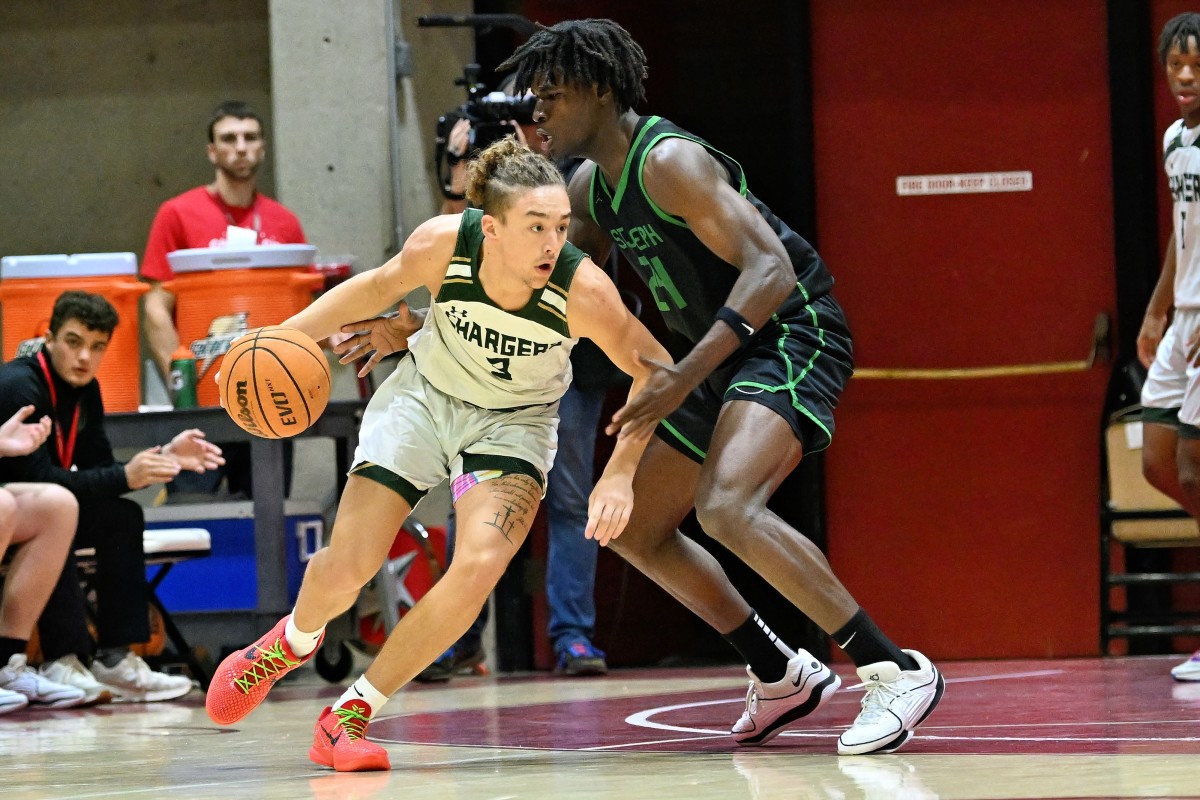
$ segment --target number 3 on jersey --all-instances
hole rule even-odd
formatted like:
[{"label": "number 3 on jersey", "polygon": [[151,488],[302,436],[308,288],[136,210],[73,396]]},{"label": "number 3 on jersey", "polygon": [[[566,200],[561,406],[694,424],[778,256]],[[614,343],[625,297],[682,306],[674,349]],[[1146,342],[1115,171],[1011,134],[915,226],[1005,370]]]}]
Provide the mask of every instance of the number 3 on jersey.
[{"label": "number 3 on jersey", "polygon": [[511,359],[507,357],[498,357],[492,358],[490,357],[486,360],[492,365],[493,369],[492,375],[502,380],[512,381],[513,378],[509,369]]}]

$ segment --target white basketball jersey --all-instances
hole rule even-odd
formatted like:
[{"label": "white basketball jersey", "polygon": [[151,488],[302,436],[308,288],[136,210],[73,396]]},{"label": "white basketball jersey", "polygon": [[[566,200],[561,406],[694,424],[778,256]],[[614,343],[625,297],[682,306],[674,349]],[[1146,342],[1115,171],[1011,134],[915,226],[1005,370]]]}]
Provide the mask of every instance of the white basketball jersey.
[{"label": "white basketball jersey", "polygon": [[1200,148],[1196,145],[1200,136],[1200,126],[1190,129],[1184,127],[1184,122],[1181,118],[1168,128],[1164,136],[1164,164],[1173,201],[1173,221],[1175,237],[1176,272],[1174,287],[1174,305],[1178,308],[1200,308]]},{"label": "white basketball jersey", "polygon": [[480,223],[482,212],[470,208],[463,213],[456,248],[445,277],[421,330],[410,338],[409,349],[421,374],[440,391],[476,406],[489,409],[504,409],[556,402],[565,392],[571,380],[570,352],[577,341],[569,336],[566,315],[568,293],[576,268],[585,255],[568,242],[561,252],[546,288],[534,292],[526,307],[512,312],[499,308],[487,295],[478,279],[483,239]]}]

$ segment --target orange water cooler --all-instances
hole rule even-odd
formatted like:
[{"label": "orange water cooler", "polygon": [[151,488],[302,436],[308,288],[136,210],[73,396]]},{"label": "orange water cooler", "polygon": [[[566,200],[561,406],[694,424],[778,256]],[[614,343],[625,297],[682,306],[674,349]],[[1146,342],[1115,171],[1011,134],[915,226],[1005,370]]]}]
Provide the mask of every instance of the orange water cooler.
[{"label": "orange water cooler", "polygon": [[244,248],[199,248],[179,250],[168,254],[168,260],[176,277],[165,286],[176,296],[176,323],[181,344],[189,346],[196,358],[198,404],[203,407],[219,405],[218,392],[214,377],[231,341],[250,329],[281,323],[310,304],[314,293],[324,286],[324,276],[312,269],[316,250],[313,245],[263,245]]},{"label": "orange water cooler", "polygon": [[97,375],[106,411],[137,411],[141,397],[139,351],[138,300],[148,287],[137,279],[137,259],[134,253],[93,253],[70,255],[7,256],[0,260],[0,337],[3,360],[31,354],[39,349],[46,333],[55,301],[63,291],[75,289],[103,296],[114,306],[119,316],[119,323],[114,331]]}]

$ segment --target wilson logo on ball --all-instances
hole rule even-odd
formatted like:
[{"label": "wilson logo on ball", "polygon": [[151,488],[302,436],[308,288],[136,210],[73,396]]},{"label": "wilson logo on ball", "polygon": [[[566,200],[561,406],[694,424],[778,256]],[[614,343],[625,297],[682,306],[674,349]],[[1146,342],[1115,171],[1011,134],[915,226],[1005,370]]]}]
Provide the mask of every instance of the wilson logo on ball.
[{"label": "wilson logo on ball", "polygon": [[238,381],[237,386],[237,408],[234,418],[242,428],[253,434],[261,436],[265,435],[255,421],[254,416],[250,409],[250,400],[248,396],[248,381]]}]

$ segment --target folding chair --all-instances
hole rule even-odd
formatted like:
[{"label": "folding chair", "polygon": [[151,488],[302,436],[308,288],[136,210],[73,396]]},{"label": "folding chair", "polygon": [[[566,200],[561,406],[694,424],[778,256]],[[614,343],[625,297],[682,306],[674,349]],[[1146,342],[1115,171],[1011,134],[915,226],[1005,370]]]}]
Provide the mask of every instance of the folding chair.
[{"label": "folding chair", "polygon": [[[1200,607],[1191,606],[1179,608],[1171,598],[1164,603],[1138,604],[1129,602],[1133,587],[1162,587],[1164,598],[1170,598],[1172,585],[1200,582],[1200,572],[1169,569],[1138,569],[1130,566],[1140,549],[1153,548],[1177,549],[1200,546],[1200,529],[1195,521],[1174,501],[1150,485],[1142,475],[1142,424],[1138,405],[1114,413],[1106,423],[1103,440],[1104,451],[1100,527],[1100,633],[1102,653],[1108,654],[1111,640],[1122,638],[1200,634]],[[1114,561],[1120,561],[1121,569],[1114,569]]]},{"label": "folding chair", "polygon": [[[207,672],[196,658],[193,651],[157,595],[157,589],[170,572],[175,564],[196,558],[207,557],[211,552],[211,537],[209,531],[203,528],[189,527],[168,529],[146,529],[143,535],[143,547],[147,567],[158,567],[153,575],[147,579],[147,592],[149,604],[160,614],[166,635],[173,647],[179,660],[187,665],[193,676],[206,688],[210,679]],[[94,548],[82,548],[74,551],[80,570],[85,580],[95,573],[96,564]]]}]

